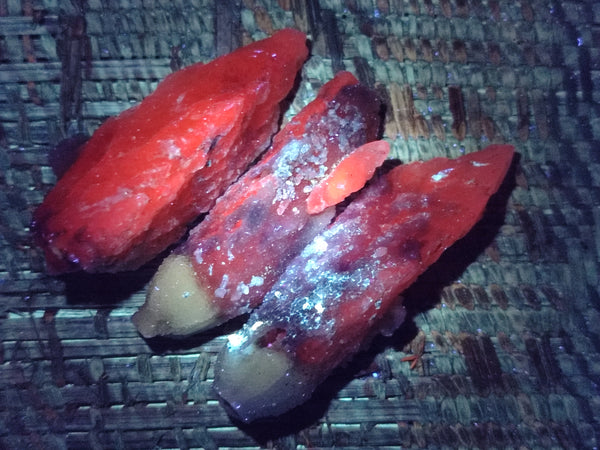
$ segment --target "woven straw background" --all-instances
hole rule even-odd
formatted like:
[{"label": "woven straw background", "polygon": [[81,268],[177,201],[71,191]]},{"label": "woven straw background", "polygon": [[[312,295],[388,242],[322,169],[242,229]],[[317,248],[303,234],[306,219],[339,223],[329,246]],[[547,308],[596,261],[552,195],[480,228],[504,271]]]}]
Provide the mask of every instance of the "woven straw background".
[{"label": "woven straw background", "polygon": [[[188,0],[0,0],[0,448],[355,448],[592,448],[600,445],[600,302],[598,276],[600,237],[600,3],[592,1],[505,0]],[[216,56],[287,25],[304,30],[313,40],[312,56],[303,69],[302,84],[288,114],[293,114],[339,69],[351,70],[381,93],[389,104],[385,136],[393,142],[394,156],[405,161],[476,150],[494,141],[514,144],[521,156],[506,185],[476,229],[454,247],[405,295],[411,318],[393,337],[376,341],[370,350],[334,374],[307,405],[266,426],[241,427],[229,420],[211,389],[215,357],[233,325],[184,341],[143,341],[129,320],[141,302],[153,267],[119,276],[46,276],[41,253],[30,241],[29,227],[32,211],[56,181],[47,157],[59,140],[77,133],[92,133],[102,120],[142,100],[172,69]],[[401,358],[424,351],[413,369]]]}]

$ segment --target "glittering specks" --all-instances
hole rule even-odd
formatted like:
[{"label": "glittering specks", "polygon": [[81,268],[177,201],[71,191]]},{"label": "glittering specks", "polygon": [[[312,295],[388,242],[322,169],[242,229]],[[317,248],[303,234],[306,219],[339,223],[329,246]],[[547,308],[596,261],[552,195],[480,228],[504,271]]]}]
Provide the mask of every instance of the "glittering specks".
[{"label": "glittering specks", "polygon": [[249,293],[249,286],[244,283],[245,282],[239,282],[237,288],[237,292],[241,294],[246,295]]},{"label": "glittering specks", "polygon": [[300,162],[305,161],[310,154],[312,150],[309,143],[296,140],[292,140],[282,149],[275,165],[274,173],[278,180],[277,193],[272,203],[288,200],[293,200],[295,197],[295,184],[293,180],[295,169]]},{"label": "glittering specks", "polygon": [[246,339],[244,335],[240,333],[235,333],[228,336],[228,343],[230,348],[238,348],[244,343]]},{"label": "glittering specks", "polygon": [[224,274],[220,285],[215,291],[214,293],[216,297],[220,298],[224,298],[227,293],[227,289],[226,288],[229,280],[229,276],[226,274]]},{"label": "glittering specks", "polygon": [[[387,198],[383,203],[380,198],[385,184],[382,180],[381,185],[373,184],[363,194],[361,200],[351,203],[343,213],[344,220],[336,220],[332,225],[311,241],[291,264],[266,296],[262,305],[255,313],[245,332],[255,336],[250,330],[255,321],[262,321],[261,334],[271,329],[286,329],[286,334],[281,343],[290,352],[298,345],[297,336],[312,336],[332,340],[345,320],[355,321],[362,316],[368,322],[376,319],[378,312],[386,308],[381,299],[388,294],[386,281],[381,280],[379,274],[397,270],[402,264],[412,264],[419,259],[419,250],[407,236],[424,225],[428,218],[417,212],[427,206],[423,196],[398,194]],[[415,216],[402,225],[383,230],[381,217],[403,215],[415,211]],[[369,213],[373,198],[379,198],[379,219]]]},{"label": "glittering specks", "polygon": [[438,172],[431,177],[433,181],[438,182],[445,178],[451,173],[453,169],[452,168],[448,168]]},{"label": "glittering specks", "polygon": [[378,247],[375,251],[373,255],[375,258],[379,258],[387,254],[387,248],[385,247]]},{"label": "glittering specks", "polygon": [[253,287],[258,287],[263,285],[264,281],[263,277],[257,276],[252,276],[250,283],[247,284],[242,281],[238,283],[238,285],[236,289],[236,292],[241,295],[248,295],[250,292],[250,288]]},{"label": "glittering specks", "polygon": [[[377,332],[390,336],[405,319],[407,313],[398,296],[430,265],[437,260],[441,252],[472,227],[485,207],[486,198],[480,194],[491,186],[496,186],[505,173],[513,154],[511,148],[503,147],[500,155],[481,154],[480,163],[490,157],[489,172],[482,169],[475,170],[469,155],[444,166],[438,160],[431,163],[398,166],[365,188],[359,196],[287,266],[285,271],[265,297],[263,304],[254,311],[240,336],[244,341],[242,348],[234,352],[230,347],[222,360],[229,364],[219,373],[255,373],[257,359],[262,356],[265,363],[278,362],[279,366],[272,376],[267,387],[257,394],[254,388],[249,393],[251,407],[263,408],[263,416],[274,413],[274,402],[283,402],[283,408],[288,408],[307,398],[316,386],[338,365],[360,350]],[[221,389],[227,388],[236,394],[248,383],[245,375],[232,388],[221,382]],[[494,169],[494,155],[503,158],[498,169]],[[442,201],[464,195],[460,202]],[[419,361],[416,355],[410,361]]]},{"label": "glittering specks", "polygon": [[321,253],[326,251],[328,247],[327,241],[325,240],[323,236],[317,236],[311,245],[313,247],[312,250],[316,253]]},{"label": "glittering specks", "polygon": [[165,152],[166,152],[169,160],[177,159],[181,157],[181,148],[177,145],[173,139],[167,139],[169,140],[161,141],[161,143]]},{"label": "glittering specks", "polygon": [[198,264],[202,264],[203,260],[202,253],[202,247],[199,247],[194,250],[193,254]]},{"label": "glittering specks", "polygon": [[284,214],[287,207],[297,198],[297,191],[306,194],[310,193],[314,185],[326,176],[329,170],[330,149],[338,147],[345,152],[355,147],[357,142],[363,142],[363,135],[365,126],[364,117],[355,106],[341,102],[335,104],[333,108],[329,108],[317,123],[310,123],[301,139],[289,141],[282,149],[274,164],[273,172],[277,179],[277,188],[273,203],[278,203],[277,210],[278,215]]}]

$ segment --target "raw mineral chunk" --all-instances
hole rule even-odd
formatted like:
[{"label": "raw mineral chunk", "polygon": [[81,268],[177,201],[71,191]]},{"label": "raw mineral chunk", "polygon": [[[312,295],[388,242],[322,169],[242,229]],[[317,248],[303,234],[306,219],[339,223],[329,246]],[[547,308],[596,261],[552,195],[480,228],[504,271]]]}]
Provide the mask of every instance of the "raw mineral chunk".
[{"label": "raw mineral chunk", "polygon": [[280,117],[280,104],[293,86],[297,73],[307,56],[306,37],[300,32],[286,28],[267,39],[253,43],[206,64],[196,64],[169,75],[154,92],[139,104],[106,121],[86,144],[78,160],[58,182],[35,213],[33,225],[39,244],[44,248],[49,272],[58,273],[79,270],[93,272],[135,269],[155,256],[183,235],[190,221],[211,208],[215,200],[269,144]]},{"label": "raw mineral chunk", "polygon": [[314,186],[306,200],[307,204],[307,211],[311,214],[319,213],[325,209],[342,201],[351,193],[358,191],[372,177],[374,170],[383,163],[390,151],[389,144],[380,140],[365,144],[342,159],[329,173],[327,177]]},{"label": "raw mineral chunk", "polygon": [[[144,337],[168,334],[183,335],[199,332],[247,312],[256,307],[288,263],[316,235],[329,224],[334,214],[334,205],[350,193],[360,188],[387,156],[390,146],[382,141],[362,145],[376,138],[381,125],[380,102],[375,92],[359,84],[352,74],[342,71],[331,81],[323,86],[316,98],[289,122],[276,136],[272,147],[262,160],[228,189],[208,215],[191,233],[186,243],[164,261],[150,285],[146,302],[132,319]],[[321,191],[329,181],[335,193],[334,197],[317,194],[320,208],[312,210],[307,203],[314,190]]]},{"label": "raw mineral chunk", "polygon": [[307,400],[317,385],[337,366],[360,350],[379,332],[389,333],[403,321],[404,312],[399,296],[449,246],[466,234],[481,216],[489,198],[498,188],[511,164],[513,147],[496,145],[454,160],[441,158],[399,166],[372,183],[339,215],[331,226],[315,238],[290,264],[241,331],[229,337],[229,343],[219,357],[215,373],[215,387],[233,415],[246,422],[268,416],[278,415]]}]

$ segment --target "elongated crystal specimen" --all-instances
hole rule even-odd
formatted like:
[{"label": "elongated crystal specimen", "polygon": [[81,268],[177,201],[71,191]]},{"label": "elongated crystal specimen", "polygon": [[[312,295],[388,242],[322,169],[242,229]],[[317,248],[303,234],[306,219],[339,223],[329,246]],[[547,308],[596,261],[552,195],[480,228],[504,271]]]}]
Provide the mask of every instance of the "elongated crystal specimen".
[{"label": "elongated crystal specimen", "polygon": [[[256,307],[288,263],[316,235],[329,224],[334,214],[334,205],[350,193],[359,189],[387,156],[390,146],[382,140],[362,146],[376,138],[381,124],[380,101],[373,91],[359,84],[353,74],[342,72],[321,88],[317,97],[289,122],[276,136],[272,147],[262,160],[228,189],[208,215],[190,234],[187,242],[164,261],[150,285],[146,302],[132,319],[144,337],[168,334],[183,335],[199,332],[247,312]],[[318,194],[320,208],[313,210],[306,203],[313,190],[322,191],[329,180],[336,194],[332,197]]]},{"label": "elongated crystal specimen", "polygon": [[307,56],[306,37],[299,31],[285,29],[264,40],[256,42],[206,64],[195,64],[170,75],[141,103],[106,121],[89,140],[77,161],[59,181],[34,214],[33,228],[45,253],[49,273],[58,273],[79,270],[93,272],[131,270],[151,259],[182,236],[189,222],[212,207],[215,200],[269,144],[280,117],[280,103],[292,88],[298,71]]},{"label": "elongated crystal specimen", "polygon": [[480,218],[489,198],[498,188],[505,176],[514,154],[511,146],[492,146],[480,151],[452,160],[441,158],[399,166],[367,187],[337,218],[332,226],[316,237],[290,264],[241,331],[229,337],[229,343],[219,357],[215,374],[215,387],[233,415],[247,422],[263,417],[278,415],[307,400],[317,385],[337,366],[360,350],[377,332],[390,332],[390,325],[398,326],[404,316],[399,294],[405,289],[454,242],[466,234]]}]

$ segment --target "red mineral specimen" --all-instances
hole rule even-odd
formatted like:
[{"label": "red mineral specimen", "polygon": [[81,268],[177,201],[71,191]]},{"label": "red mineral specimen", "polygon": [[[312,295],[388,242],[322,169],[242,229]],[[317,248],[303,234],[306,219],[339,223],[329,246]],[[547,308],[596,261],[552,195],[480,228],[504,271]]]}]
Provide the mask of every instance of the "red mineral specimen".
[{"label": "red mineral specimen", "polygon": [[319,182],[311,191],[307,199],[307,211],[311,214],[319,213],[328,207],[336,204],[345,199],[348,195],[361,189],[372,176],[375,169],[383,163],[389,153],[389,144],[384,141],[375,141],[363,145],[342,159],[332,170],[326,178]]},{"label": "red mineral specimen", "polygon": [[[149,287],[146,304],[132,318],[138,329],[146,337],[168,334],[183,335],[199,332],[247,312],[257,306],[290,260],[330,223],[335,211],[334,205],[363,185],[388,154],[390,146],[383,141],[362,145],[376,138],[381,124],[381,104],[376,94],[360,84],[352,74],[342,71],[331,81],[323,86],[316,98],[289,122],[275,137],[272,147],[262,160],[230,187],[207,216],[190,234],[188,241],[163,262]],[[328,183],[332,184],[333,197],[319,194],[319,210],[306,206],[314,191],[321,192]]]},{"label": "red mineral specimen", "polygon": [[280,104],[293,86],[297,73],[307,56],[306,37],[299,31],[285,29],[264,40],[256,42],[206,64],[196,64],[169,75],[154,92],[139,104],[106,121],[86,144],[78,160],[60,180],[34,214],[33,228],[46,256],[49,273],[58,273],[79,270],[94,272],[110,272],[134,269],[151,259],[183,235],[189,222],[213,206],[215,200],[269,144],[280,117]]},{"label": "red mineral specimen", "polygon": [[247,422],[263,417],[281,414],[308,399],[317,385],[337,366],[365,346],[376,333],[390,332],[402,322],[405,313],[398,295],[405,289],[454,242],[464,236],[480,218],[490,196],[498,189],[511,163],[514,151],[512,147],[495,145],[454,160],[441,158],[399,166],[372,183],[341,213],[330,227],[315,238],[289,265],[241,331],[229,337],[229,344],[220,355],[215,372],[215,387],[234,415]]}]

